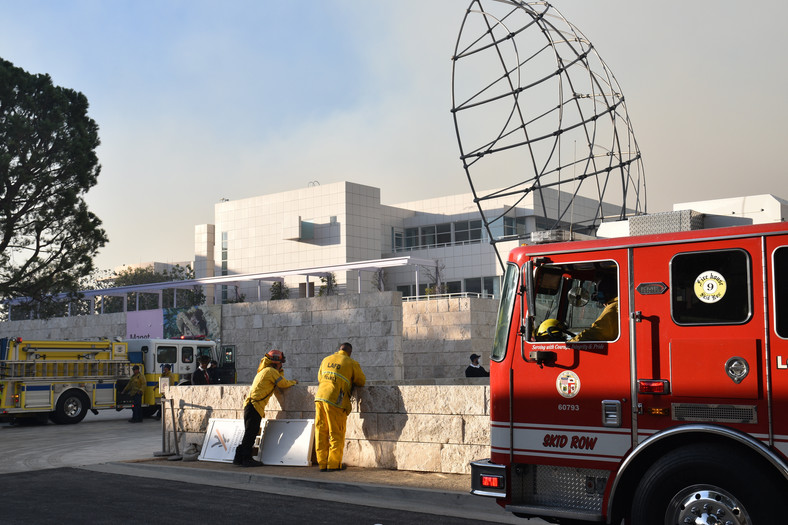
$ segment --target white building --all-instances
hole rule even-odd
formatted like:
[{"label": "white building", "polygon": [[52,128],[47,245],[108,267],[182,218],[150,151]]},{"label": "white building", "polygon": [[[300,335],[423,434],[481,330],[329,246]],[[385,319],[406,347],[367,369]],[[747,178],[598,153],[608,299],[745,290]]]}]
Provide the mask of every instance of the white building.
[{"label": "white building", "polygon": [[[273,194],[216,203],[214,224],[197,225],[195,229],[195,274],[197,278],[242,274],[273,273],[409,255],[437,262],[437,268],[424,268],[419,294],[441,282],[443,293],[460,293],[497,295],[501,268],[471,193],[389,205],[381,204],[381,189],[350,182],[341,182]],[[494,224],[491,230],[496,239],[508,239],[498,244],[502,256],[533,232],[546,226],[541,203],[531,193]],[[407,297],[417,293],[411,268],[384,270],[384,290],[399,290]],[[285,277],[284,281],[294,297],[310,296],[320,289],[321,283],[302,275]],[[237,300],[240,294],[250,298],[258,294],[255,283],[239,283],[238,288],[225,286],[221,290],[221,302]],[[596,201],[577,196],[572,221],[578,223],[591,219],[596,211]],[[334,272],[340,289],[349,292],[356,291],[357,272]],[[569,195],[547,189],[542,192],[547,207],[556,206],[557,198],[568,199]],[[363,292],[379,286],[378,279],[372,272],[359,283]],[[484,209],[494,209],[499,204],[494,201]],[[505,212],[502,200],[499,211]]]}]

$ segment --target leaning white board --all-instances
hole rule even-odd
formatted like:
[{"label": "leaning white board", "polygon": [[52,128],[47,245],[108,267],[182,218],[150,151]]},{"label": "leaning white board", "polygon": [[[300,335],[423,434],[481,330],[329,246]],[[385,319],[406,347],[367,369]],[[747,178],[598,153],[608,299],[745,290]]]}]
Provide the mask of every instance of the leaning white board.
[{"label": "leaning white board", "polygon": [[267,465],[311,466],[311,459],[314,436],[314,419],[299,419],[281,420],[265,419],[263,423],[263,429],[260,441],[258,460]]},{"label": "leaning white board", "polygon": [[241,443],[244,433],[244,421],[241,419],[228,419],[210,418],[204,441],[198,460],[230,463],[233,461],[236,449]]}]

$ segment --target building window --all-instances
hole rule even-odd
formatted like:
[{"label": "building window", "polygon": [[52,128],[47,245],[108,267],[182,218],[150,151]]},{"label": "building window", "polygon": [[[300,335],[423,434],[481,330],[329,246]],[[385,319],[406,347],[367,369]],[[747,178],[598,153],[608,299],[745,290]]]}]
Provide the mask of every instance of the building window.
[{"label": "building window", "polygon": [[398,292],[402,293],[403,297],[408,297],[412,295],[412,289],[413,289],[412,285],[400,285],[402,286],[397,286],[396,289]]},{"label": "building window", "polygon": [[421,247],[434,247],[436,243],[436,226],[425,226],[421,227]]},{"label": "building window", "polygon": [[446,246],[451,245],[452,241],[451,236],[451,223],[446,223],[442,224],[438,224],[436,227],[436,241],[438,246]]},{"label": "building window", "polygon": [[480,242],[482,238],[482,225],[481,220],[471,220],[469,221],[458,221],[454,223],[455,227],[455,243],[460,244],[475,242]]},{"label": "building window", "polygon": [[416,228],[405,228],[405,247],[411,249],[419,246],[419,230],[416,226]]},{"label": "building window", "polygon": [[472,294],[481,294],[481,278],[471,278],[469,279],[465,279],[464,282],[465,292]]},{"label": "building window", "polygon": [[404,232],[400,229],[392,228],[392,251],[396,252],[400,250],[404,247]]},{"label": "building window", "polygon": [[670,271],[671,309],[673,320],[680,325],[697,325],[742,324],[748,321],[752,314],[751,279],[750,259],[748,253],[739,249],[732,249],[678,254],[672,258]]},{"label": "building window", "polygon": [[487,296],[496,297],[499,292],[499,278],[495,276],[488,276],[488,277],[464,279],[465,292],[471,294],[478,294],[482,296]]}]

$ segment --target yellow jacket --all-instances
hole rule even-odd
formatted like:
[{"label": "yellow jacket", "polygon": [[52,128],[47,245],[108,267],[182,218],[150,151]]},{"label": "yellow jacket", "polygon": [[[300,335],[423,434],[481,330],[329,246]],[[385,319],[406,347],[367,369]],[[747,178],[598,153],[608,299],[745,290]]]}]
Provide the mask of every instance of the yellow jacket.
[{"label": "yellow jacket", "polygon": [[319,386],[315,397],[315,401],[323,401],[340,408],[349,414],[351,407],[350,396],[354,386],[364,386],[366,378],[358,362],[351,358],[346,351],[341,350],[324,358],[321,364],[318,375]]},{"label": "yellow jacket", "polygon": [[288,380],[284,378],[283,374],[274,367],[274,363],[267,358],[263,358],[260,367],[251,387],[249,395],[245,400],[244,407],[251,402],[261,417],[265,417],[265,408],[276,386],[282,390],[298,383],[294,380]]},{"label": "yellow jacket", "polygon": [[138,373],[132,375],[129,380],[122,392],[123,393],[128,393],[133,396],[137,394],[143,393],[145,388],[147,384],[145,377],[142,373]]},{"label": "yellow jacket", "polygon": [[618,335],[618,296],[607,303],[603,311],[590,327],[584,330],[571,339],[569,341],[611,341],[616,339]]}]

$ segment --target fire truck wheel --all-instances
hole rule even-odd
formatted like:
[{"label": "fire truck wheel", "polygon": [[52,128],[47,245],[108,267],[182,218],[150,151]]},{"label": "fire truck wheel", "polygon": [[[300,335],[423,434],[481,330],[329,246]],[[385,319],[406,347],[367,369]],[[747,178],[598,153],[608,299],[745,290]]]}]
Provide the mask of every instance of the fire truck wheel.
[{"label": "fire truck wheel", "polygon": [[74,424],[80,422],[85,416],[90,406],[89,400],[83,392],[78,390],[71,390],[61,395],[58,400],[54,414],[54,421],[59,424]]},{"label": "fire truck wheel", "polygon": [[631,523],[641,525],[662,525],[666,523],[698,523],[702,522],[727,523],[734,525],[748,525],[773,522],[775,517],[769,513],[775,503],[783,499],[774,485],[767,481],[763,471],[742,458],[740,453],[730,446],[695,444],[676,449],[666,454],[647,470],[637,487],[633,498],[631,510]]}]

